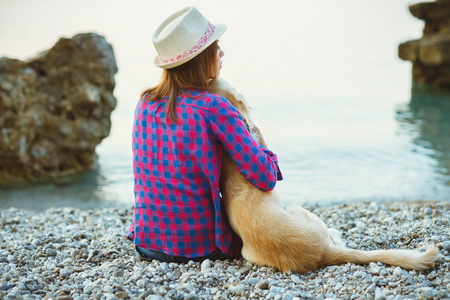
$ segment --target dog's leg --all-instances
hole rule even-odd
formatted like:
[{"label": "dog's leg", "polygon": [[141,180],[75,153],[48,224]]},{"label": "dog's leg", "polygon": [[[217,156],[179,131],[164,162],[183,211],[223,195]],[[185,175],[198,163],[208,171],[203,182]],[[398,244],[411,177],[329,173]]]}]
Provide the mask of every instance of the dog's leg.
[{"label": "dog's leg", "polygon": [[299,218],[307,218],[305,219],[309,222],[314,222],[322,223],[321,226],[326,228],[326,225],[320,220],[318,216],[312,213],[301,206],[299,204],[298,206],[296,205],[288,210],[288,213]]},{"label": "dog's leg", "polygon": [[327,234],[330,244],[332,244],[338,246],[343,246],[345,245],[342,240],[341,236],[341,232],[339,230],[332,228],[328,228],[324,222],[316,215],[300,206],[296,206],[295,208],[290,210],[289,213],[297,218],[302,218],[306,219],[307,222],[315,223],[327,231],[328,235]]}]

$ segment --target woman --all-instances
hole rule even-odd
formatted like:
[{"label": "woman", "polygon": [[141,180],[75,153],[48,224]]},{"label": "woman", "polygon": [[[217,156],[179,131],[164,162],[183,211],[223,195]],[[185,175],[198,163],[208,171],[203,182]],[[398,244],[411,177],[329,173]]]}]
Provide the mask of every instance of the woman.
[{"label": "woman", "polygon": [[219,179],[223,151],[227,151],[237,163],[239,171],[254,185],[263,190],[273,190],[277,179],[281,179],[276,156],[265,145],[259,146],[250,135],[237,111],[226,99],[207,92],[219,75],[224,53],[218,45],[218,38],[226,31],[226,26],[221,24],[212,25],[195,7],[188,7],[171,15],[157,29],[153,37],[153,42],[158,53],[154,64],[163,69],[162,80],[158,85],[143,92],[135,112],[135,121],[133,129],[134,179],[135,207],[133,221],[127,238],[135,244],[137,255],[144,260],[156,259],[168,262],[202,261],[207,258],[212,260],[239,256],[242,244],[238,236],[232,231],[220,200]]}]

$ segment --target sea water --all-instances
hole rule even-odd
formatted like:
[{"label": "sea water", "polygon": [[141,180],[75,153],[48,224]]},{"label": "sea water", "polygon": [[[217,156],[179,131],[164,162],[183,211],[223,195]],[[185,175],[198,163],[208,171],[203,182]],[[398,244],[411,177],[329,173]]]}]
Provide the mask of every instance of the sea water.
[{"label": "sea water", "polygon": [[[260,2],[256,5],[239,1],[199,1],[191,2],[213,22],[227,23],[228,30],[219,40],[224,53],[222,76],[244,94],[253,109],[253,118],[262,131],[270,149],[277,154],[284,179],[275,187],[285,206],[307,203],[327,204],[360,201],[383,201],[450,200],[450,100],[448,94],[411,87],[411,64],[397,58],[398,44],[404,41],[421,37],[423,22],[412,17],[408,11],[409,1],[375,1],[355,0],[339,2],[333,0]],[[71,206],[85,208],[133,207],[133,184],[131,142],[131,131],[134,108],[140,91],[158,82],[160,71],[151,64],[156,53],[151,43],[151,36],[157,25],[170,13],[187,5],[182,0],[159,3],[148,1],[86,1],[69,2],[46,0],[37,2],[5,0],[0,3],[0,55],[24,59],[50,47],[62,36],[70,37],[77,33],[94,31],[105,36],[114,48],[119,69],[115,94],[118,99],[118,106],[111,116],[113,125],[110,136],[97,147],[98,168],[81,174],[69,182],[0,190],[0,208],[19,207],[42,209],[52,206]]]}]

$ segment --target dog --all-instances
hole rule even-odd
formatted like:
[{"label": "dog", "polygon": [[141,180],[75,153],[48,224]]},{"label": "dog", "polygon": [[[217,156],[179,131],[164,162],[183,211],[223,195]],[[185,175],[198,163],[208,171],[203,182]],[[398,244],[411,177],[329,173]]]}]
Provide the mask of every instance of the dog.
[{"label": "dog", "polygon": [[[303,273],[316,270],[321,266],[343,264],[348,262],[361,264],[373,262],[379,262],[408,269],[421,270],[433,267],[438,254],[438,249],[434,246],[429,246],[425,253],[415,250],[381,250],[365,251],[346,248],[341,241],[339,231],[328,228],[322,220],[316,215],[299,206],[293,210],[288,212],[283,208],[279,197],[274,190],[270,191],[263,191],[254,186],[238,171],[237,166],[229,154],[224,152],[222,167],[220,178],[220,189],[227,216],[232,228],[241,238],[243,242],[243,247],[241,253],[244,259],[254,264],[277,268],[281,273],[290,272]],[[213,87],[210,92],[225,98],[238,110],[251,134],[254,126],[250,116],[250,109],[242,95],[225,80],[217,78]],[[260,137],[254,137],[257,142]]]}]

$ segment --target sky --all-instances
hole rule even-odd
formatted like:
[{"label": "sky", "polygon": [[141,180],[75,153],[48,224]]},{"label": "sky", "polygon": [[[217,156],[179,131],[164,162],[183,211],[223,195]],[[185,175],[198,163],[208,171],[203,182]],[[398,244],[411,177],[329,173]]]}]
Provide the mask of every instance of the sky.
[{"label": "sky", "polygon": [[246,94],[259,95],[283,91],[284,94],[298,93],[296,86],[301,88],[301,93],[308,95],[331,95],[342,94],[355,97],[368,92],[378,95],[382,93],[370,87],[370,81],[383,84],[382,89],[389,89],[399,94],[405,92],[391,87],[408,86],[410,81],[410,63],[401,61],[397,56],[398,43],[420,37],[424,22],[414,18],[408,11],[410,1],[400,0],[347,0],[291,1],[285,0],[256,2],[231,0],[227,1],[204,0],[192,1],[171,0],[158,2],[138,0],[132,1],[103,0],[91,1],[86,0],[74,1],[48,0],[35,1],[21,0],[0,0],[0,55],[24,59],[50,47],[62,36],[69,37],[81,32],[95,31],[105,36],[114,47],[119,68],[117,94],[128,96],[132,90],[136,93],[158,81],[161,72],[151,64],[156,53],[150,39],[157,26],[171,13],[188,5],[194,5],[213,23],[225,23],[229,28],[219,41],[225,53],[222,75]]}]

